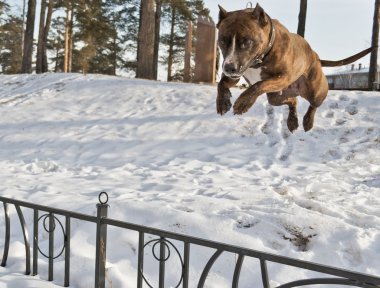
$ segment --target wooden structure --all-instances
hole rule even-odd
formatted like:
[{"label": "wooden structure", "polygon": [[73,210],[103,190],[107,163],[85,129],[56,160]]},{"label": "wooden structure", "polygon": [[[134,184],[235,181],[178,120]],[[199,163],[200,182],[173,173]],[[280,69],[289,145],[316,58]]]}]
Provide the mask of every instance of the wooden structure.
[{"label": "wooden structure", "polygon": [[211,83],[215,83],[216,67],[216,51],[217,47],[216,40],[216,29],[215,24],[212,19],[207,17],[199,16],[197,23],[196,38],[195,65],[195,69],[194,82]]}]

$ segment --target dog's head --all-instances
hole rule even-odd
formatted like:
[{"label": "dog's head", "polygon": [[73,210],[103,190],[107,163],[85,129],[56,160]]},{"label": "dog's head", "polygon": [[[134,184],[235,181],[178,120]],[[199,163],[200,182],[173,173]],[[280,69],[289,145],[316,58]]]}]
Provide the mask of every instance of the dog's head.
[{"label": "dog's head", "polygon": [[218,38],[218,44],[221,50],[224,59],[223,66],[223,71],[226,76],[230,78],[237,79],[241,77],[245,71],[247,69],[251,66],[253,61],[263,54],[269,41],[269,36],[271,28],[269,24],[270,20],[262,8],[257,4],[255,8],[228,12],[219,5],[219,21],[216,27],[219,29]]}]

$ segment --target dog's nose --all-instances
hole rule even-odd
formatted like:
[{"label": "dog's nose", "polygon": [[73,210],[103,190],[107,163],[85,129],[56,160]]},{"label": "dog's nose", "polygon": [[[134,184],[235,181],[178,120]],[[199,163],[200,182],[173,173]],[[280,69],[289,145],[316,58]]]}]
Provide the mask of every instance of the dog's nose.
[{"label": "dog's nose", "polygon": [[224,67],[224,71],[229,74],[233,74],[237,73],[239,69],[238,70],[238,65],[237,65],[234,63],[225,63]]}]

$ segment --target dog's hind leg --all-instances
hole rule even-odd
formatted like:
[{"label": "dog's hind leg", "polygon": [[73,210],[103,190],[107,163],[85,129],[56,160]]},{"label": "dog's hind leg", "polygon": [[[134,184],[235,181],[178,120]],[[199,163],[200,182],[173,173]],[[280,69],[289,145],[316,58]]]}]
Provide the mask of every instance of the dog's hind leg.
[{"label": "dog's hind leg", "polygon": [[283,93],[275,92],[271,93],[267,93],[268,102],[272,105],[275,106],[288,105],[289,109],[289,112],[287,120],[287,126],[289,130],[293,133],[293,131],[297,129],[299,125],[298,123],[297,108],[297,104],[296,93],[295,93],[291,90],[285,90],[281,92]]},{"label": "dog's hind leg", "polygon": [[303,125],[305,132],[310,131],[313,127],[315,114],[318,107],[322,104],[326,97],[328,92],[328,85],[327,80],[323,73],[319,62],[315,62],[309,71],[307,76],[300,87],[300,95],[307,100],[310,104],[308,110],[303,119]]},{"label": "dog's hind leg", "polygon": [[304,116],[303,121],[303,125],[305,132],[306,132],[312,129],[313,128],[314,120],[315,113],[317,109],[318,108],[311,105],[310,105],[307,112]]}]

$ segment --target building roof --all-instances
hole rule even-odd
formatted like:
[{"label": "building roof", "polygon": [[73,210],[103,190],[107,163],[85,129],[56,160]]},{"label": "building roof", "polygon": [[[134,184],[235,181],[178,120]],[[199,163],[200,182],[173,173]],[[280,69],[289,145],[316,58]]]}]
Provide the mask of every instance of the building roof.
[{"label": "building roof", "polygon": [[[337,70],[331,73],[325,75],[328,76],[344,75],[353,74],[364,74],[369,73],[369,67],[362,67],[359,69],[360,68],[356,65],[354,66],[354,70],[352,70],[352,66],[351,65],[347,65],[342,69]],[[378,67],[378,74],[380,70],[379,64]],[[344,69],[346,70],[343,70]]]}]

